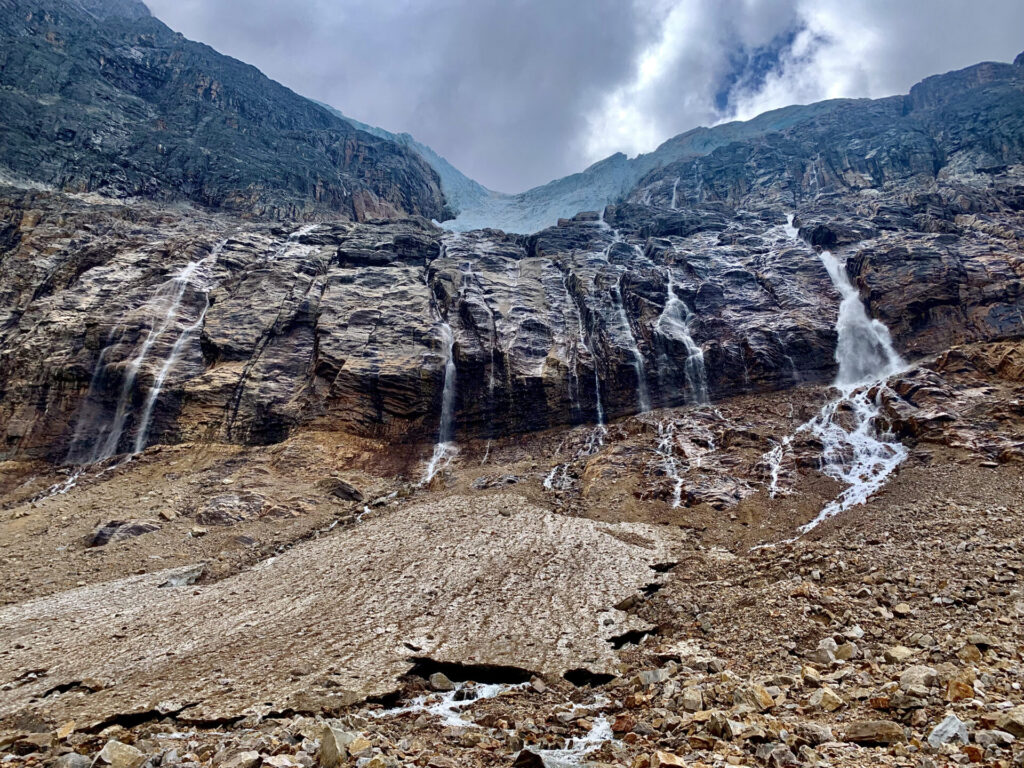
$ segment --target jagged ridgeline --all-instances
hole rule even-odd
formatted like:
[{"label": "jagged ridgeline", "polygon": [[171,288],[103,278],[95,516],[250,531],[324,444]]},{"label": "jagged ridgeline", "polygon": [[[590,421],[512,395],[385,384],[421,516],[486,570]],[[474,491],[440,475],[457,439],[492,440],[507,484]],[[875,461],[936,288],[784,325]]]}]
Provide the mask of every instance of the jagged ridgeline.
[{"label": "jagged ridgeline", "polygon": [[[492,229],[450,233],[432,222],[448,215],[439,176],[410,144],[371,134],[261,76],[256,70],[175,35],[138,4],[3,0],[2,149],[7,185],[0,191],[0,414],[5,456],[88,463],[162,443],[196,439],[263,445],[282,440],[298,427],[313,426],[407,444],[425,482],[453,458],[459,442],[571,424],[592,425],[591,451],[601,444],[607,423],[626,414],[834,380],[841,366],[843,302],[854,296],[866,322],[887,328],[893,353],[909,360],[962,342],[1014,338],[1024,333],[1020,286],[1024,276],[1017,214],[1024,204],[1024,66],[990,63],[927,79],[906,95],[877,100],[843,100],[781,110],[745,123],[686,133],[641,159],[595,167],[569,184],[574,188],[610,168],[629,184],[593,211],[569,210],[532,235]],[[881,374],[870,364],[854,378]]]}]

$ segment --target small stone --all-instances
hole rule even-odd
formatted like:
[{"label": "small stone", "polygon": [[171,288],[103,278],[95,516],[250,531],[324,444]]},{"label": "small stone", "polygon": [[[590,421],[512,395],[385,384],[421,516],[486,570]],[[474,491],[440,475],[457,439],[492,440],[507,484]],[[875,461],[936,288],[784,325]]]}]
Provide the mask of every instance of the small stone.
[{"label": "small stone", "polygon": [[934,668],[922,665],[915,665],[906,669],[900,676],[900,688],[907,692],[913,689],[924,689],[926,694],[928,688],[936,684],[938,680],[938,673]]},{"label": "small stone", "polygon": [[954,714],[948,714],[931,732],[927,738],[928,743],[934,748],[938,749],[942,745],[957,740],[964,744],[970,742],[966,725]]},{"label": "small stone", "polygon": [[809,654],[809,657],[813,662],[824,665],[831,665],[835,658],[835,652],[838,646],[830,636],[821,640],[816,649]]},{"label": "small stone", "polygon": [[362,736],[357,736],[352,742],[347,745],[348,752],[351,757],[356,758],[367,756],[373,745],[368,739]]},{"label": "small stone", "polygon": [[899,603],[892,607],[892,612],[899,617],[903,617],[908,616],[911,612],[911,607],[906,603]]},{"label": "small stone", "polygon": [[974,738],[975,742],[986,748],[991,746],[1003,748],[1011,746],[1017,739],[1012,735],[1004,731],[998,730],[975,731]]},{"label": "small stone", "polygon": [[973,687],[967,682],[958,678],[954,678],[948,682],[945,695],[946,700],[950,702],[954,702],[972,699],[975,694]]},{"label": "small stone", "polygon": [[303,768],[302,765],[291,756],[282,754],[280,755],[262,757],[262,764],[274,768]]},{"label": "small stone", "polygon": [[684,711],[689,712],[697,712],[703,709],[703,695],[701,689],[695,686],[691,686],[684,689],[680,697],[681,706]]},{"label": "small stone", "polygon": [[440,672],[436,672],[431,674],[428,681],[431,689],[437,692],[449,692],[455,690],[455,684],[444,674]]},{"label": "small stone", "polygon": [[651,685],[664,682],[668,680],[670,676],[667,669],[662,668],[653,670],[642,670],[637,676],[637,681],[639,685],[644,686]]},{"label": "small stone", "polygon": [[54,761],[53,768],[89,768],[92,764],[92,760],[84,755],[72,752],[61,756]]},{"label": "small stone", "polygon": [[348,746],[355,740],[356,735],[324,723],[318,733],[318,739],[320,743],[319,763],[325,768],[334,768],[347,760],[348,754]]},{"label": "small stone", "polygon": [[834,654],[836,659],[846,661],[856,658],[859,652],[857,647],[853,642],[848,642],[838,646]]},{"label": "small stone", "polygon": [[113,768],[138,768],[146,759],[144,753],[134,747],[115,740],[110,740],[95,758],[94,765],[107,765]]},{"label": "small stone", "polygon": [[830,688],[828,686],[824,686],[813,693],[809,702],[812,707],[828,712],[832,712],[842,707],[845,703],[843,699]]},{"label": "small stone", "polygon": [[901,663],[912,657],[915,652],[906,646],[899,645],[887,649],[884,653],[884,657],[887,663],[895,664],[896,663]]},{"label": "small stone", "polygon": [[76,721],[72,720],[67,722],[58,729],[56,733],[56,737],[58,741],[64,741],[75,731],[76,725]]},{"label": "small stone", "polygon": [[661,768],[664,766],[686,766],[687,764],[682,757],[666,752],[658,750],[650,762],[651,768]]},{"label": "small stone", "polygon": [[240,751],[229,755],[223,762],[219,763],[220,768],[253,768],[260,763],[260,756],[257,751]]},{"label": "small stone", "polygon": [[512,764],[513,768],[546,768],[543,758],[538,754],[528,749],[523,749],[518,754],[515,760]]},{"label": "small stone", "polygon": [[971,763],[981,763],[984,758],[984,750],[977,745],[970,744],[964,746],[962,749],[963,753],[966,754]]},{"label": "small stone", "polygon": [[1024,738],[1024,705],[1019,705],[1000,717],[997,722],[998,728],[1012,735],[1017,738]]},{"label": "small stone", "polygon": [[821,674],[814,667],[806,666],[806,665],[801,668],[801,678],[804,685],[810,688],[819,688],[822,684]]},{"label": "small stone", "polygon": [[612,726],[612,731],[615,733],[626,733],[631,732],[636,725],[635,719],[631,715],[624,713],[617,716]]},{"label": "small stone", "polygon": [[768,758],[768,763],[771,768],[787,768],[800,765],[800,761],[787,745],[779,745],[772,750]]},{"label": "small stone", "polygon": [[904,742],[906,738],[903,728],[897,723],[891,721],[879,720],[877,721],[863,721],[852,724],[846,727],[845,737],[847,741],[863,745],[887,745]]},{"label": "small stone", "polygon": [[734,693],[734,705],[740,709],[752,712],[762,712],[771,709],[774,705],[774,700],[763,686],[759,684],[749,685],[737,689]]},{"label": "small stone", "polygon": [[814,746],[834,740],[833,731],[827,726],[810,722],[801,722],[794,727],[793,732],[797,739],[810,745]]}]

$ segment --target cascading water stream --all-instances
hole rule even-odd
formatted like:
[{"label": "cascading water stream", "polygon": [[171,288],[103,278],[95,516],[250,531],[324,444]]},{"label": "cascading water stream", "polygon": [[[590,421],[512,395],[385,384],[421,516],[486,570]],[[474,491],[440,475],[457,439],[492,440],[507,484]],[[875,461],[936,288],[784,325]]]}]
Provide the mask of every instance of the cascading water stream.
[{"label": "cascading water stream", "polygon": [[[450,325],[442,316],[431,295],[431,305],[437,317],[442,341],[445,363],[442,391],[442,399],[438,438],[420,485],[428,485],[439,472],[450,463],[456,451],[453,441],[454,433],[454,419],[456,378],[457,372],[454,357],[454,334]],[[425,272],[424,279],[430,292],[429,280]],[[445,256],[443,244],[440,257]]]},{"label": "cascading water stream", "polygon": [[[563,490],[568,487],[570,480],[568,472],[572,462],[592,455],[603,446],[607,430],[605,423],[605,414],[601,396],[601,387],[597,361],[585,327],[583,309],[577,305],[568,287],[567,280],[563,273],[563,286],[570,301],[576,307],[577,313],[579,346],[585,349],[590,356],[593,364],[596,418],[597,423],[584,444],[570,461],[555,466],[543,481],[543,487],[547,490]],[[574,358],[574,369],[578,364],[578,353]],[[578,370],[575,374],[577,383],[579,379]]]},{"label": "cascading water stream", "polygon": [[613,290],[618,320],[625,333],[629,350],[633,358],[633,364],[637,379],[637,393],[638,405],[641,413],[649,411],[651,406],[643,356],[640,351],[625,308],[621,288],[621,283],[626,271],[622,271],[618,277]]},{"label": "cascading water stream", "polygon": [[169,374],[175,366],[186,344],[191,338],[195,332],[202,328],[210,305],[208,292],[204,296],[204,305],[197,318],[194,322],[184,328],[174,343],[169,354],[160,369],[148,394],[136,436],[134,447],[134,453],[140,453],[145,449],[151,424],[154,409],[159,397],[162,388]]},{"label": "cascading water stream", "polygon": [[[846,489],[820,511],[816,518],[799,529],[801,534],[810,531],[823,521],[853,506],[865,503],[881,486],[907,455],[906,447],[889,436],[879,433],[878,420],[881,410],[881,389],[886,379],[904,368],[905,364],[893,347],[888,329],[879,321],[870,318],[843,265],[829,251],[822,251],[819,256],[841,299],[836,325],[838,339],[835,357],[839,370],[834,386],[841,396],[827,403],[816,416],[797,429],[797,433],[807,430],[823,444],[821,468],[825,474],[847,485]],[[779,492],[778,481],[780,467],[792,438],[787,438],[765,456],[773,479],[769,490],[774,495]],[[797,234],[790,215],[785,230],[787,235],[794,238]]]},{"label": "cascading water stream", "polygon": [[683,367],[690,401],[696,404],[706,404],[709,400],[706,367],[702,348],[694,340],[688,327],[693,316],[686,304],[678,297],[675,291],[673,272],[670,267],[666,267],[666,301],[662,311],[655,325],[655,331],[664,337],[682,343],[688,354]]},{"label": "cascading water stream", "polygon": [[[132,410],[132,402],[136,384],[142,368],[157,343],[181,318],[185,293],[199,281],[205,281],[205,270],[217,260],[227,240],[216,243],[208,255],[199,261],[191,262],[158,288],[156,296],[150,302],[154,310],[149,329],[141,346],[127,364],[113,417],[110,423],[99,428],[99,437],[88,454],[81,454],[81,442],[89,426],[87,418],[84,414],[76,427],[69,458],[73,463],[92,464],[116,455]],[[187,342],[202,325],[209,306],[208,289],[204,293],[204,306],[196,320],[182,329],[155,377],[141,414],[136,420],[136,437],[133,443],[133,454],[144,450],[154,409],[162,387],[179,358]],[[106,354],[117,337],[116,328],[98,359],[86,400],[97,397],[96,390],[107,367]]]}]

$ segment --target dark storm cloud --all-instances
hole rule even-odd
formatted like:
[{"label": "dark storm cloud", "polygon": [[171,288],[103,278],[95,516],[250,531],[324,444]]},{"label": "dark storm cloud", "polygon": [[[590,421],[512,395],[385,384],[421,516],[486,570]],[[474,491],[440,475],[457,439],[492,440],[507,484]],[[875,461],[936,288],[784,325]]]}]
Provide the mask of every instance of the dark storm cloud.
[{"label": "dark storm cloud", "polygon": [[154,13],[173,28],[250,63],[300,93],[332,105],[355,118],[395,131],[407,131],[439,151],[467,174],[496,189],[513,192],[570,173],[615,151],[646,152],[668,137],[697,125],[748,117],[764,109],[840,96],[879,96],[904,91],[922,77],[986,59],[1009,60],[1024,47],[1024,4],[1016,0],[991,0],[980,6],[953,0],[649,0],[290,0],[147,0]]}]

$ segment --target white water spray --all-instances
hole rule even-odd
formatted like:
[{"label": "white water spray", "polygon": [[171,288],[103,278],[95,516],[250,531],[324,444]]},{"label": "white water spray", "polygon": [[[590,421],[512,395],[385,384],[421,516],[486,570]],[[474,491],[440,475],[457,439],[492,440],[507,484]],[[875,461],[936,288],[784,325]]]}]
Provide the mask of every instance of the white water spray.
[{"label": "white water spray", "polygon": [[687,352],[684,368],[687,388],[691,402],[702,405],[709,401],[707,382],[706,367],[702,348],[694,340],[688,328],[693,316],[688,307],[675,293],[674,276],[670,267],[666,267],[666,302],[653,330],[659,334],[682,344]]},{"label": "white water spray", "polygon": [[554,766],[571,766],[580,765],[583,758],[599,749],[602,745],[614,739],[611,723],[606,716],[602,715],[595,718],[589,731],[582,737],[568,739],[563,747],[559,749],[545,749],[538,752],[546,764]]},{"label": "white water spray", "polygon": [[677,508],[681,506],[681,499],[684,482],[679,473],[679,463],[675,453],[675,421],[665,420],[658,423],[658,436],[659,440],[656,450],[657,454],[662,458],[662,468],[666,475],[673,483],[672,508]]},{"label": "white water spray", "polygon": [[445,358],[445,364],[442,394],[442,404],[438,439],[420,485],[428,485],[440,470],[444,468],[450,463],[456,452],[456,448],[453,442],[453,426],[455,399],[456,369],[454,358],[454,335],[450,326],[446,321],[442,321],[440,328]]},{"label": "white water spray", "polygon": [[[907,455],[907,449],[890,435],[880,433],[878,421],[881,411],[882,388],[886,379],[904,368],[905,364],[893,347],[888,329],[880,321],[869,318],[857,290],[851,283],[844,266],[829,251],[822,251],[819,256],[841,298],[836,327],[838,336],[835,357],[840,369],[834,384],[841,396],[827,403],[815,417],[796,430],[812,433],[823,445],[821,468],[826,475],[846,484],[847,488],[811,521],[798,530],[805,534],[824,521],[854,506],[865,503],[885,482]],[[773,496],[779,492],[778,483],[779,469],[792,438],[787,438],[766,455],[772,478],[770,492]],[[796,237],[796,231],[789,216],[786,228],[787,236]]]},{"label": "white water spray", "polygon": [[425,714],[440,718],[444,727],[477,727],[476,724],[461,717],[460,712],[480,701],[494,698],[508,691],[525,688],[525,684],[510,685],[501,684],[456,683],[453,690],[443,693],[432,693],[418,696],[405,706],[370,713],[373,717],[380,718],[391,717],[408,713]]},{"label": "white water spray", "polygon": [[[176,339],[155,378],[146,400],[136,435],[134,446],[134,453],[140,453],[146,446],[154,409],[165,381],[177,363],[187,343],[192,339],[193,335],[203,327],[210,306],[209,287],[204,292],[203,305],[194,322],[184,327]],[[202,280],[202,270],[208,263],[215,263],[227,242],[225,240],[218,243],[206,258],[197,263],[196,269],[192,271],[190,278],[196,276]]]}]

